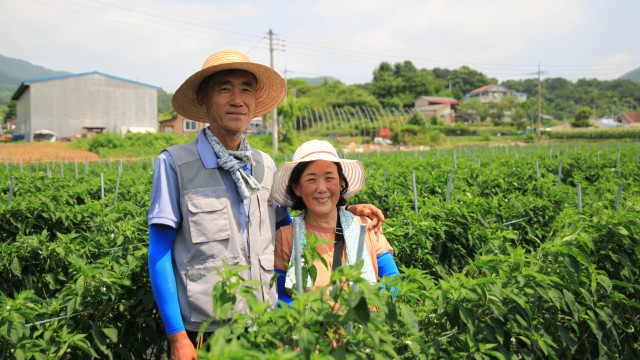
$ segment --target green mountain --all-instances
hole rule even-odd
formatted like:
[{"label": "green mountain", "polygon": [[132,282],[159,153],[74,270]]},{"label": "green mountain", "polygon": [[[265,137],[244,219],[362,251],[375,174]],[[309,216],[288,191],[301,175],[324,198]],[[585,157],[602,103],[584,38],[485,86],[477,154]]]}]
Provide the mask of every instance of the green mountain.
[{"label": "green mountain", "polygon": [[640,67],[639,67],[619,77],[619,79],[628,79],[636,82],[640,82]]},{"label": "green mountain", "polygon": [[[18,88],[23,80],[28,80],[55,76],[71,74],[70,72],[51,70],[41,66],[35,65],[23,60],[7,57],[0,54],[0,108],[6,105],[14,93]],[[164,90],[160,90],[158,97],[158,108],[159,114],[171,111],[171,98],[172,94],[168,94]],[[0,113],[0,121],[2,118],[2,113]]]},{"label": "green mountain", "polygon": [[321,77],[310,78],[304,77],[296,77],[295,79],[303,80],[313,85],[318,85],[322,83],[325,78],[330,82],[328,83],[332,83],[339,80],[333,77],[328,76],[325,76]]},{"label": "green mountain", "polygon": [[41,66],[32,64],[26,61],[1,55],[0,56],[0,106],[6,105],[9,100],[22,81],[27,80],[62,75],[71,74],[68,72],[51,70]]}]

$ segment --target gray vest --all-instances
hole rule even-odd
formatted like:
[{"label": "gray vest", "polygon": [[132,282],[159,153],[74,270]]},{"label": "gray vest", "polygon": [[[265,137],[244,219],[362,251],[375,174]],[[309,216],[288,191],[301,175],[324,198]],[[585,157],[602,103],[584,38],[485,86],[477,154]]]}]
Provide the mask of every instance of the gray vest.
[{"label": "gray vest", "polygon": [[[274,170],[271,157],[253,148],[253,158],[252,175],[261,185],[259,192],[250,198],[247,228],[249,249],[248,250],[242,234],[242,228],[236,208],[233,204],[221,176],[222,168],[205,169],[198,154],[197,139],[187,144],[172,146],[167,149],[176,165],[178,176],[182,222],[177,232],[173,247],[173,265],[176,276],[177,292],[182,316],[186,330],[197,331],[202,322],[213,317],[213,302],[212,291],[215,284],[221,279],[216,270],[223,270],[223,260],[231,267],[238,265],[250,265],[250,268],[241,273],[242,278],[261,281],[264,285],[255,294],[260,301],[269,301],[274,305],[278,296],[275,287],[270,288],[269,284],[274,272],[275,214],[274,205],[270,195]],[[247,311],[246,300],[238,297],[234,310]],[[209,332],[217,329],[218,325],[214,322],[208,328]]]}]

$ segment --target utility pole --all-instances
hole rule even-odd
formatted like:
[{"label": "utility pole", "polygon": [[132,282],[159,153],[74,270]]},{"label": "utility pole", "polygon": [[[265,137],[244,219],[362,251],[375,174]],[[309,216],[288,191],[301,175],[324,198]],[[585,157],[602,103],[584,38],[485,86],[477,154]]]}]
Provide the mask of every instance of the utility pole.
[{"label": "utility pole", "polygon": [[535,132],[534,128],[535,130],[534,123],[534,119],[533,112],[534,112],[533,108],[530,109],[531,115],[530,113],[531,125],[531,132],[532,134]]},{"label": "utility pole", "polygon": [[538,63],[538,137],[542,136],[541,135],[541,78],[540,63]]},{"label": "utility pole", "polygon": [[[278,152],[278,126],[277,111],[277,107],[272,110],[272,148],[274,159]],[[270,59],[270,64],[271,68],[275,70],[274,65],[274,61],[273,54],[274,50],[273,45],[273,37],[274,33],[273,33],[272,29],[269,29],[269,33]]]},{"label": "utility pole", "polygon": [[[287,84],[288,73],[293,73],[293,71],[287,69],[286,63],[285,62],[284,75],[285,84]],[[296,96],[296,88],[292,88],[291,90],[293,91],[293,99],[295,102]],[[289,89],[287,86],[287,93],[285,97],[285,103],[286,103],[289,96]]]}]

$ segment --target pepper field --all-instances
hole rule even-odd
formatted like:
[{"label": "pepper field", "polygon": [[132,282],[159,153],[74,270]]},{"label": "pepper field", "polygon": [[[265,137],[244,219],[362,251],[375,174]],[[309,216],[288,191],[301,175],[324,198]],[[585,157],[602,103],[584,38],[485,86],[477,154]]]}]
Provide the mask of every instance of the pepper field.
[{"label": "pepper field", "polygon": [[[402,275],[384,281],[396,294],[362,282],[355,267],[344,267],[335,274],[360,286],[348,292],[332,290],[340,302],[330,306],[322,289],[294,295],[300,300],[290,307],[267,311],[267,305],[252,300],[250,283],[237,278],[238,269],[226,269],[226,279],[214,288],[215,311],[225,315],[237,295],[249,297],[250,314],[234,313],[232,323],[218,331],[211,340],[211,351],[202,350],[199,358],[277,359],[296,358],[469,358],[486,359],[577,358],[640,359],[640,151],[637,141],[592,143],[556,143],[541,145],[460,148],[456,149],[349,155],[362,161],[368,175],[364,190],[348,203],[372,203],[382,209],[387,219],[383,229],[394,250]],[[163,358],[164,331],[150,288],[147,267],[148,234],[147,219],[153,158],[126,161],[70,159],[66,161],[15,162],[6,157],[0,169],[0,249],[0,358],[7,359]]]}]

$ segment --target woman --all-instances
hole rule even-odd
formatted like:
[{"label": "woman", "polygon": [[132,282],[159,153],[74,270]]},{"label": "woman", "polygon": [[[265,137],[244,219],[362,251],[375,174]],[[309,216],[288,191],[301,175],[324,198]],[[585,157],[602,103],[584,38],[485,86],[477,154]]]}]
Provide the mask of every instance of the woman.
[{"label": "woman", "polygon": [[[314,286],[327,286],[330,281],[331,269],[340,264],[355,264],[361,224],[367,224],[369,220],[364,217],[357,217],[341,207],[364,187],[365,171],[361,163],[356,160],[340,159],[334,147],[328,141],[312,140],[301,145],[296,151],[292,161],[280,165],[276,171],[271,193],[273,198],[278,204],[303,211],[297,216],[305,221],[282,227],[276,232],[275,257],[275,270],[282,275],[278,279],[278,290],[279,300],[290,303],[290,290],[295,282],[294,269],[289,269],[293,250],[293,233],[298,233],[301,239],[314,233],[318,238],[331,240],[331,243],[318,245],[318,251],[327,263],[326,267],[318,260],[313,261],[318,271]],[[393,250],[383,235],[368,230],[365,236],[364,263],[361,276],[372,283],[376,283],[378,277],[391,276],[399,273],[392,256]],[[342,248],[340,256],[333,250]]]}]

